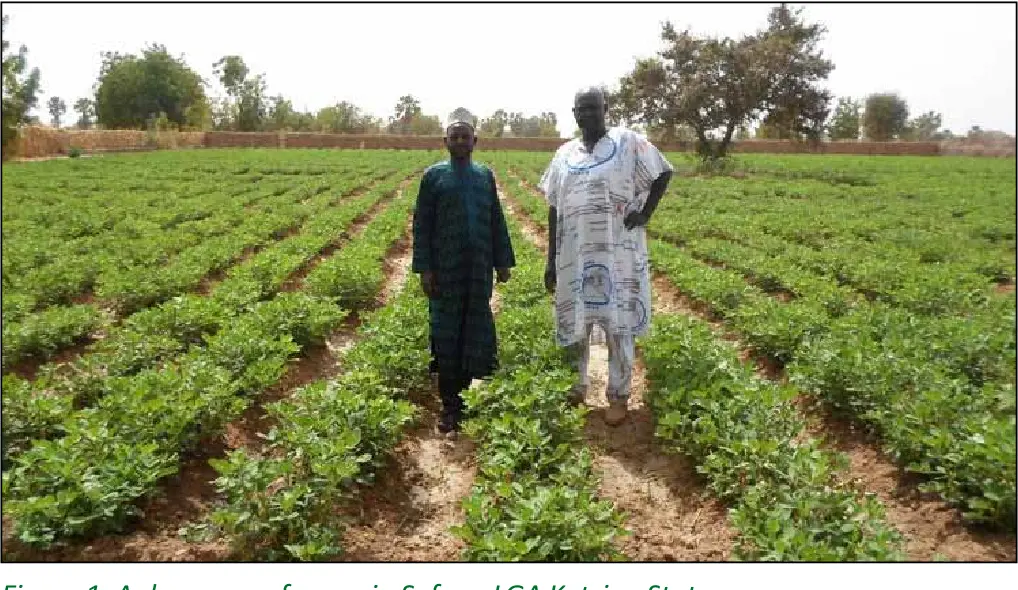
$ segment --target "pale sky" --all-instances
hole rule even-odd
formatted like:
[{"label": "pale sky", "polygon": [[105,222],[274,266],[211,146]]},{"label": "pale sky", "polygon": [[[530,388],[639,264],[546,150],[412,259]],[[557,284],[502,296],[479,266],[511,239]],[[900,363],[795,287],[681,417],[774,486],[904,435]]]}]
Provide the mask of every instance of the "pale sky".
[{"label": "pale sky", "polygon": [[[52,94],[62,97],[69,108],[64,121],[77,119],[72,103],[81,96],[91,96],[103,49],[137,54],[149,42],[163,43],[174,56],[183,55],[188,64],[210,83],[210,95],[222,95],[211,65],[225,54],[241,54],[252,73],[265,73],[270,95],[283,94],[300,110],[314,110],[345,100],[387,120],[400,96],[409,93],[418,98],[425,113],[445,119],[459,105],[484,118],[499,108],[531,115],[550,110],[557,114],[561,134],[568,138],[575,128],[570,109],[575,89],[586,84],[614,84],[631,69],[637,57],[649,57],[661,48],[660,23],[666,20],[699,33],[738,37],[764,27],[771,4],[456,5],[254,4],[90,4],[81,6],[3,3],[3,14],[11,16],[6,35],[15,49],[25,43],[30,67],[40,67],[42,91],[36,115],[48,122],[45,103]],[[804,4],[807,21],[825,23],[828,31],[820,47],[836,66],[826,83],[836,96],[862,97],[873,92],[896,91],[908,101],[911,117],[933,109],[943,114],[943,127],[961,135],[974,125],[1016,134],[1016,8],[1014,4]]]}]

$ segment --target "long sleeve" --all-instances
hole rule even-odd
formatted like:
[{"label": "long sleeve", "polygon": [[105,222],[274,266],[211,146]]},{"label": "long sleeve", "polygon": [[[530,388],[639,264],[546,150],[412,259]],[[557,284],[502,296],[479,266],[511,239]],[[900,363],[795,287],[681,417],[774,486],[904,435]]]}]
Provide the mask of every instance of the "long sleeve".
[{"label": "long sleeve", "polygon": [[432,271],[432,262],[431,257],[432,251],[433,231],[435,224],[435,203],[434,194],[432,190],[430,173],[426,172],[422,178],[415,206],[413,220],[413,246],[412,271],[418,273]]},{"label": "long sleeve", "polygon": [[559,187],[559,160],[557,152],[552,160],[546,168],[538,184],[538,187],[544,195],[545,199],[550,207],[557,207]]},{"label": "long sleeve", "polygon": [[493,241],[492,250],[493,268],[508,268],[516,266],[514,252],[500,200],[499,200],[493,173],[489,169],[490,181],[493,193],[491,217],[492,221],[492,229],[491,233]]}]

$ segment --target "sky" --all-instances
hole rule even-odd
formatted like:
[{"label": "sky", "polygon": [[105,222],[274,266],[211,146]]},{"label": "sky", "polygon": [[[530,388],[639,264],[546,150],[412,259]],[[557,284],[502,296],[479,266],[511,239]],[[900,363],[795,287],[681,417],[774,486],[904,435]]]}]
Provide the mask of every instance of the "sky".
[{"label": "sky", "polygon": [[[223,55],[240,54],[253,74],[265,74],[270,95],[284,94],[298,110],[316,110],[344,100],[387,120],[401,95],[413,94],[425,113],[445,119],[459,105],[484,118],[499,108],[531,115],[554,111],[564,138],[576,129],[570,110],[575,89],[588,84],[613,85],[632,68],[637,58],[652,56],[663,47],[659,34],[664,20],[699,34],[739,37],[765,27],[767,14],[774,4],[425,4],[421,5],[307,4],[21,4],[4,2],[2,12],[10,17],[6,35],[12,46],[27,45],[29,67],[40,67],[42,92],[35,114],[48,122],[45,104],[50,95],[61,96],[69,108],[64,120],[77,119],[72,110],[75,99],[92,94],[104,50],[137,53],[150,43],[161,43],[211,83],[209,94],[223,95],[211,65]],[[801,4],[807,22],[822,22],[828,30],[819,47],[835,66],[825,85],[837,96],[863,97],[873,92],[897,92],[908,101],[911,117],[932,110],[943,114],[943,127],[962,134],[974,125],[1016,134],[1016,4]]]}]

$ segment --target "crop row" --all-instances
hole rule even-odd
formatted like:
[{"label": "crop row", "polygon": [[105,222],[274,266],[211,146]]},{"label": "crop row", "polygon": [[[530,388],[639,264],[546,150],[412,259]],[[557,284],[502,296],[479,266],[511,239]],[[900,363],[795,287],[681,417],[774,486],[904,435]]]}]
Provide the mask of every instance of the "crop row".
[{"label": "crop row", "polygon": [[624,533],[623,518],[608,501],[597,498],[597,481],[589,448],[584,445],[583,426],[587,410],[569,405],[567,397],[577,377],[564,352],[552,339],[553,321],[546,294],[542,291],[543,255],[523,235],[513,217],[507,216],[517,262],[511,281],[501,288],[501,311],[496,320],[499,339],[499,369],[490,380],[464,393],[469,418],[464,430],[477,444],[478,470],[473,491],[464,502],[465,522],[453,531],[466,542],[464,558],[470,561],[591,561],[620,559],[620,555],[613,542]]},{"label": "crop row", "polygon": [[656,434],[676,450],[692,457],[716,496],[732,504],[731,521],[740,534],[736,551],[740,558],[759,561],[834,561],[891,560],[901,558],[901,536],[884,519],[883,505],[871,496],[863,496],[849,485],[838,483],[848,462],[844,455],[823,451],[816,440],[803,436],[805,425],[794,404],[795,390],[756,378],[753,368],[739,361],[737,350],[719,340],[706,323],[683,316],[658,314],[653,331],[641,348],[647,366],[651,406],[657,419]]},{"label": "crop row", "polygon": [[62,214],[75,216],[73,222],[92,225],[91,233],[82,237],[65,236],[55,232],[73,221],[59,218],[38,223],[47,223],[41,232],[17,227],[5,228],[10,251],[4,261],[5,291],[32,298],[38,307],[64,302],[97,284],[101,284],[124,268],[157,266],[165,263],[182,250],[200,244],[203,240],[230,232],[255,210],[271,210],[271,205],[259,207],[268,197],[277,197],[291,191],[295,186],[277,182],[258,185],[246,185],[238,195],[224,187],[215,193],[193,200],[174,200],[172,196],[164,195],[161,209],[156,203],[150,207],[169,218],[147,218],[144,213],[130,208],[131,198],[124,198],[122,202],[96,204],[93,211],[79,203],[63,203]]},{"label": "crop row", "polygon": [[[960,506],[966,519],[1013,528],[1015,509],[1015,404],[1013,376],[1015,372],[1015,320],[1013,296],[991,298],[982,313],[968,317],[919,317],[877,302],[854,302],[841,291],[828,288],[786,304],[747,284],[743,273],[715,269],[665,242],[651,241],[651,260],[680,290],[731,324],[756,351],[790,364],[787,369],[793,382],[877,430],[891,456],[907,469],[926,476],[925,488]],[[778,270],[778,266],[758,259],[765,272]],[[760,277],[755,269],[746,271]]]},{"label": "crop row", "polygon": [[[937,189],[926,177],[920,186],[909,186],[906,196],[897,200],[892,196],[898,183],[893,177],[879,178],[879,184],[871,187],[831,186],[826,182],[809,180],[800,186],[786,179],[749,178],[675,179],[659,210],[657,227],[679,238],[721,237],[739,240],[745,235],[770,237],[775,250],[785,244],[803,259],[821,259],[830,270],[844,270],[840,279],[864,290],[899,289],[912,283],[931,290],[940,282],[956,283],[960,289],[987,289],[990,281],[1014,279],[1014,207],[1008,204],[1008,175],[998,175],[985,182],[958,181],[956,174],[940,179],[947,188]],[[508,160],[531,184],[536,183],[547,159],[515,156]],[[1007,231],[1006,217],[1013,219]]]},{"label": "crop row", "polygon": [[[344,373],[335,379],[317,381],[294,392],[288,399],[265,406],[275,425],[269,433],[264,456],[252,455],[243,449],[231,452],[226,458],[210,462],[220,475],[216,485],[226,502],[209,517],[213,525],[229,538],[234,553],[243,559],[296,559],[304,561],[322,560],[342,551],[339,537],[343,522],[336,516],[336,507],[356,496],[358,486],[372,483],[376,470],[415,416],[414,407],[405,399],[408,392],[427,385],[429,364],[427,302],[417,288],[404,288],[383,308],[363,315],[357,342],[340,357]],[[381,292],[383,255],[406,232],[407,218],[414,200],[404,196],[366,225],[361,238],[321,264],[304,282],[312,293],[325,294],[357,310],[367,310]]]},{"label": "crop row", "polygon": [[30,387],[19,384],[19,380],[9,376],[5,378],[4,414],[16,418],[4,423],[5,459],[33,439],[60,431],[53,405],[58,404],[68,410],[77,405],[88,404],[106,395],[110,377],[125,377],[172,358],[228,325],[236,315],[255,302],[276,292],[288,277],[329,244],[342,239],[349,225],[383,197],[394,192],[400,180],[398,173],[394,178],[357,197],[341,200],[336,207],[336,197],[321,196],[320,203],[312,207],[313,213],[297,235],[277,242],[238,266],[231,268],[225,280],[215,287],[208,296],[187,295],[133,315],[105,339],[92,347],[92,351],[72,363],[67,377],[48,371]]},{"label": "crop row", "polygon": [[336,509],[356,497],[359,487],[373,482],[376,471],[417,413],[406,398],[408,392],[428,385],[427,303],[417,288],[404,288],[395,299],[379,310],[363,315],[358,340],[340,359],[344,372],[333,380],[319,380],[295,391],[288,399],[265,406],[275,425],[267,435],[264,455],[253,455],[240,448],[223,459],[210,461],[219,474],[216,485],[225,502],[210,517],[212,524],[229,538],[234,553],[241,559],[293,560],[312,561],[325,559],[342,551],[340,536],[343,524]]},{"label": "crop row", "polygon": [[[833,406],[877,428],[889,453],[905,468],[928,476],[925,487],[962,506],[964,515],[971,520],[1013,526],[1015,487],[1014,473],[1015,457],[1014,384],[984,378],[988,375],[1000,376],[1002,365],[1015,362],[992,355],[1006,346],[1007,332],[984,333],[963,319],[945,319],[936,325],[918,324],[908,313],[875,305],[862,307],[832,319],[822,303],[805,299],[785,304],[746,284],[740,273],[714,269],[664,242],[653,241],[650,254],[656,265],[687,296],[704,304],[732,325],[756,351],[787,361],[790,380]],[[1001,319],[1014,325],[1013,311]]]},{"label": "crop row", "polygon": [[184,455],[197,448],[204,438],[214,436],[248,404],[252,395],[276,382],[283,373],[287,362],[305,346],[319,340],[342,320],[346,313],[329,301],[300,294],[284,294],[274,300],[254,305],[249,313],[236,317],[226,329],[171,363],[127,377],[108,378],[106,385],[108,391],[95,407],[71,414],[61,423],[62,436],[52,440],[39,440],[14,459],[14,465],[3,475],[4,514],[13,519],[15,534],[24,543],[45,547],[62,538],[94,535],[121,530],[140,513],[138,501],[157,492],[162,479],[176,472]]},{"label": "crop row", "polygon": [[[196,288],[206,276],[230,265],[247,251],[278,238],[312,213],[314,208],[293,202],[295,196],[283,193],[267,200],[265,208],[249,212],[230,232],[206,240],[184,250],[167,265],[155,267],[135,266],[100,275],[96,287],[97,302],[66,307],[54,306],[38,312],[22,315],[18,312],[30,306],[38,297],[21,293],[3,295],[7,304],[4,326],[4,370],[29,355],[45,360],[64,347],[83,337],[102,323],[102,307],[108,308],[116,315],[128,314]],[[81,281],[91,281],[88,275],[95,272],[77,261],[79,266],[70,269],[75,276],[51,275],[46,283],[36,282],[35,287],[50,293],[60,290],[67,294],[81,287]],[[295,195],[303,201],[310,192],[319,192],[327,186],[298,190]],[[68,316],[76,318],[76,322],[67,321]]]},{"label": "crop row", "polygon": [[[657,419],[656,435],[677,451],[692,457],[718,497],[733,504],[731,520],[740,533],[736,554],[750,560],[800,561],[886,560],[900,558],[900,535],[885,523],[881,503],[837,482],[847,462],[843,456],[822,451],[816,441],[803,436],[804,423],[793,404],[794,390],[756,378],[752,369],[739,361],[736,349],[719,341],[705,323],[677,315],[657,314],[653,331],[641,348],[647,365],[651,406]],[[539,198],[524,189],[514,188],[513,193],[535,222],[548,210]]]},{"label": "crop row", "polygon": [[[880,301],[924,315],[957,314],[981,309],[993,295],[993,285],[987,276],[971,270],[968,265],[936,261],[909,260],[905,254],[893,261],[868,255],[868,248],[853,244],[843,245],[828,243],[822,251],[741,226],[720,226],[711,229],[711,233],[724,238],[691,236],[675,229],[674,224],[684,225],[687,221],[680,216],[664,212],[653,233],[661,238],[678,243],[698,254],[728,265],[740,265],[740,269],[764,271],[770,266],[777,266],[784,271],[805,277],[812,275],[835,285],[849,287],[870,300]],[[987,271],[994,279],[1002,278],[1003,269],[996,267]]]},{"label": "crop row", "polygon": [[[249,396],[276,382],[284,370],[286,361],[306,345],[320,341],[349,313],[335,304],[335,298],[298,294],[283,294],[268,302],[249,303],[248,311],[232,316],[222,330],[205,338],[207,345],[194,344],[189,352],[159,368],[144,370],[128,377],[104,379],[107,390],[95,407],[74,413],[61,424],[63,436],[52,441],[36,441],[31,448],[16,457],[4,480],[5,509],[17,524],[18,536],[23,542],[45,546],[60,537],[99,534],[111,530],[120,530],[137,511],[137,500],[158,491],[158,480],[176,471],[181,455],[206,437],[214,436],[243,409]],[[317,223],[303,239],[273,257],[273,267],[255,267],[253,272],[233,274],[234,283],[222,292],[230,302],[254,293],[254,301],[267,295],[256,279],[263,278],[277,289],[284,278],[336,236],[335,224],[329,239],[313,248],[316,229],[321,231],[336,219],[319,218],[309,223]],[[141,451],[128,459],[124,452],[133,445]],[[208,300],[217,301],[216,292]]]}]

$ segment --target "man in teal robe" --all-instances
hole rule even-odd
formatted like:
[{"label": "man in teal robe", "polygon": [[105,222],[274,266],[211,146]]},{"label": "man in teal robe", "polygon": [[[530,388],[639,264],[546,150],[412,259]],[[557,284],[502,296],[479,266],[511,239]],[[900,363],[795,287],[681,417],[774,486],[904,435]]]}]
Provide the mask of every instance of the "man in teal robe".
[{"label": "man in teal robe", "polygon": [[490,306],[495,270],[499,282],[506,282],[510,276],[509,268],[515,266],[515,259],[503,212],[497,194],[494,176],[490,169],[471,160],[476,137],[472,124],[460,121],[447,127],[445,143],[451,158],[427,168],[421,181],[413,218],[413,250],[412,271],[420,274],[422,288],[429,298],[430,322],[433,364],[439,375],[439,387],[443,408],[438,428],[443,434],[458,431],[463,412],[462,391],[468,387],[472,379],[490,376],[497,367],[497,342],[493,315]]}]

